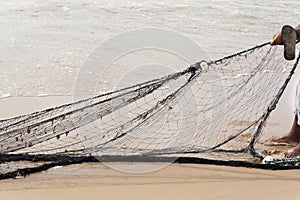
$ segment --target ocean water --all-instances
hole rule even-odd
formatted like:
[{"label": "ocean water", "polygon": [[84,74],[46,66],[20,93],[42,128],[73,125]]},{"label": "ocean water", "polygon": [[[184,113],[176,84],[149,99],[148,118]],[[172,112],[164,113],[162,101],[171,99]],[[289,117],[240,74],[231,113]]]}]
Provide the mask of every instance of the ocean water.
[{"label": "ocean water", "polygon": [[[266,0],[262,1],[240,0],[229,1],[221,0],[206,1],[202,0],[165,0],[135,1],[69,0],[65,1],[53,0],[46,1],[34,0],[1,1],[0,12],[0,99],[1,111],[0,118],[5,118],[34,111],[72,101],[72,95],[74,95],[74,86],[81,68],[92,53],[104,42],[120,34],[137,29],[154,28],[173,31],[190,39],[204,50],[210,59],[217,59],[270,40],[273,34],[279,30],[283,24],[299,25],[299,15],[300,2],[296,0]],[[111,68],[110,75],[107,80],[99,80],[103,90],[109,90],[109,79],[118,79],[126,69],[121,63],[118,68]],[[164,66],[167,62],[180,63],[178,70],[188,67],[188,63],[183,63],[168,55],[159,57]],[[184,46],[183,41],[177,40],[179,49]],[[86,73],[92,76],[92,71]],[[87,91],[87,95],[94,95]],[[118,70],[123,67],[123,71]]]},{"label": "ocean water", "polygon": [[104,41],[118,34],[131,30],[150,27],[173,30],[191,39],[203,48],[212,59],[216,59],[244,49],[270,40],[273,34],[280,29],[283,24],[299,25],[300,13],[299,14],[300,2],[296,0],[267,0],[263,1],[239,0],[230,1],[220,0],[205,1],[201,0],[179,0],[123,1],[72,0],[64,1],[52,0],[46,1],[32,0],[1,1],[0,14],[0,98],[9,97],[71,95],[76,78],[80,68],[92,51]]}]

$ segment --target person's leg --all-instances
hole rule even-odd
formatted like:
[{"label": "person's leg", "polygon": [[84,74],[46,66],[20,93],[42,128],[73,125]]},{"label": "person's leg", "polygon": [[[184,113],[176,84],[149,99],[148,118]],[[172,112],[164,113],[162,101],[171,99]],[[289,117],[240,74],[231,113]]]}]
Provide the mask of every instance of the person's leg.
[{"label": "person's leg", "polygon": [[300,79],[299,79],[297,84],[296,87],[294,103],[294,120],[291,128],[289,132],[286,136],[279,138],[270,138],[270,141],[273,142],[283,143],[287,143],[293,146],[297,146],[300,142],[300,128],[299,124],[300,120],[299,121],[300,111]]},{"label": "person's leg", "polygon": [[[286,136],[279,138],[272,138],[270,139],[272,142],[285,143],[291,144],[293,146],[297,146],[300,142],[300,127],[297,122],[298,122],[298,117],[296,114],[294,118],[293,124],[290,131]],[[300,146],[299,149],[300,151]]]}]

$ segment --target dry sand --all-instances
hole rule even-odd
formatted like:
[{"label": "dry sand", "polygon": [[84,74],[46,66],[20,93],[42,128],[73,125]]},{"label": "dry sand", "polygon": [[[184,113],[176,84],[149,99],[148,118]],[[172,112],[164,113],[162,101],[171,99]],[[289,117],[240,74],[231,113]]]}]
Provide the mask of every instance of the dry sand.
[{"label": "dry sand", "polygon": [[206,165],[184,164],[173,164],[163,169],[154,172],[138,174],[119,172],[99,163],[93,164],[74,165],[57,169],[52,169],[41,173],[33,174],[24,179],[12,179],[0,181],[0,194],[1,200],[22,199],[26,200],[41,199],[64,199],[81,200],[86,199],[90,200],[95,199],[183,199],[269,199],[300,199],[300,170],[274,171],[233,167]]}]

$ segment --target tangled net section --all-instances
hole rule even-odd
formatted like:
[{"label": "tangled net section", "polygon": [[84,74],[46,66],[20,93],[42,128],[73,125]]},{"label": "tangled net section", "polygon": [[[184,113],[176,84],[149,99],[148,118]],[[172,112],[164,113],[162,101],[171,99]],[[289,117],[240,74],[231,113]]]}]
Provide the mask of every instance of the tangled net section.
[{"label": "tangled net section", "polygon": [[283,47],[277,46],[270,46],[268,42],[255,47],[215,61],[201,61],[182,71],[124,88],[72,103],[0,121],[0,178],[10,177],[50,168],[57,165],[77,163],[103,158],[114,157],[120,158],[129,157],[159,159],[159,161],[182,157],[199,158],[208,160],[245,162],[252,157],[262,157],[255,146],[262,133],[267,120],[271,112],[275,107],[294,72],[299,60],[287,61],[283,59]]}]

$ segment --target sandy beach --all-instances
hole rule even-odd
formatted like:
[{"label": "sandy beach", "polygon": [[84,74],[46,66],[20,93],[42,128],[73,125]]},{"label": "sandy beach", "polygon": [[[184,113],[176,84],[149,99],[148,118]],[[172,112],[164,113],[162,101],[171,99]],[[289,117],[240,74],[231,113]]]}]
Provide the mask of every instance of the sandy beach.
[{"label": "sandy beach", "polygon": [[[134,70],[157,59],[159,66],[167,66],[169,70],[178,71],[188,66],[185,61],[193,62],[202,60],[202,55],[188,44],[192,43],[200,47],[210,59],[215,60],[268,41],[284,24],[299,25],[299,4],[297,0],[284,1],[267,0],[258,2],[251,1],[193,0],[188,1],[168,0],[161,1],[153,0],[145,2],[112,0],[108,2],[100,0],[56,1],[12,0],[2,3],[0,10],[0,33],[1,37],[0,54],[0,120],[6,119],[73,102],[75,94],[94,95],[96,90],[108,91],[121,80],[127,83],[125,75],[135,71],[144,80],[144,74]],[[124,163],[88,163],[54,167],[48,170],[13,179],[0,180],[0,200],[80,200],[107,199],[136,200],[145,199],[198,199],[273,199],[300,199],[300,170],[269,170],[199,164],[159,163]],[[122,58],[123,54],[116,55],[105,66],[98,66],[98,60],[88,69],[87,58],[107,58],[112,53],[118,53],[119,48],[110,48],[106,55],[91,56],[99,47],[122,33],[143,28],[155,28],[163,30],[171,30],[189,38],[187,43],[174,37],[170,39],[175,42],[173,54],[160,53],[142,56],[138,59],[120,59],[118,63],[115,58]],[[300,76],[298,69],[271,116],[260,139],[265,140],[271,136],[282,136],[288,132],[293,119],[293,101],[296,84]],[[128,173],[113,169],[115,164],[119,168],[131,168],[144,173]],[[11,170],[19,166],[9,161],[6,167]],[[95,74],[93,70],[103,67],[102,76]],[[87,74],[86,79],[78,79],[83,74]],[[159,170],[147,172],[146,168]],[[91,88],[89,82],[96,84]],[[6,170],[0,167],[0,173]],[[160,41],[167,46],[168,42]],[[108,65],[114,61],[116,65]],[[12,139],[18,141],[18,136]],[[141,56],[146,52],[140,51]],[[146,72],[148,79],[150,73]],[[139,81],[132,79],[134,83]]]},{"label": "sandy beach", "polygon": [[[154,172],[144,173],[128,173],[119,171],[113,169],[114,164],[107,165],[100,163],[86,163],[54,168],[43,172],[32,174],[24,178],[0,180],[0,192],[1,200],[21,199],[26,200],[43,199],[47,200],[60,199],[70,199],[75,200],[90,199],[173,199],[239,199],[243,196],[243,199],[298,199],[300,196],[300,170],[280,170],[276,171],[238,167],[219,166],[195,164],[182,164],[174,163]],[[266,129],[265,138],[272,134],[280,136],[284,132],[288,130],[292,116],[292,103],[290,100],[293,96],[295,84],[300,74],[297,72],[274,113],[273,113]],[[7,113],[13,114],[11,108],[15,105],[20,105],[19,112],[22,107],[19,101],[24,101],[24,97],[14,101],[11,99],[3,99],[2,104],[6,103]],[[114,163],[123,166],[129,166],[136,165],[137,168],[142,167],[135,163]],[[159,169],[159,163],[149,163],[151,169]],[[33,99],[28,98],[28,105],[32,105]],[[58,101],[51,101],[54,105]]]},{"label": "sandy beach", "polygon": [[154,172],[140,174],[124,173],[114,170],[100,163],[92,164],[74,165],[57,169],[53,169],[40,173],[31,175],[24,179],[14,179],[4,180],[0,182],[0,195],[2,200],[11,199],[22,199],[26,200],[41,199],[70,199],[75,200],[90,199],[174,199],[256,199],[298,199],[300,195],[299,190],[300,170],[278,171],[272,171],[233,167],[229,167],[206,165],[184,164],[173,164],[161,170]]},{"label": "sandy beach", "polygon": [[[24,178],[0,180],[0,194],[1,200],[8,200],[15,199],[30,200],[41,199],[45,200],[64,199],[77,200],[87,199],[91,200],[96,199],[180,199],[242,199],[273,199],[298,199],[300,196],[300,170],[283,170],[276,171],[238,167],[219,166],[195,164],[182,164],[174,163],[154,172],[144,173],[128,173],[115,170],[112,168],[114,164],[107,165],[100,163],[86,163],[54,168],[43,172],[32,174]],[[276,110],[272,115],[267,127],[265,137],[269,136],[272,134],[280,136],[284,132],[288,130],[292,116],[292,103],[289,99],[293,96],[295,84],[299,76],[298,71],[285,93]],[[27,102],[28,105],[32,105],[32,102],[44,102],[36,98],[37,99],[24,98],[8,99],[3,99],[2,103],[6,105],[5,110],[13,116],[12,109],[15,105],[20,105],[19,113],[22,109],[20,102]],[[114,163],[119,165],[128,166],[136,165],[135,163]],[[152,168],[161,168],[156,166],[160,163],[150,163]],[[57,100],[47,101],[55,104],[59,101]],[[23,110],[24,114],[28,111]]]}]

